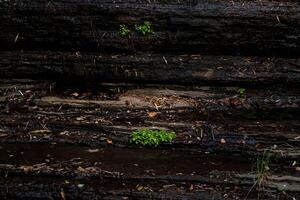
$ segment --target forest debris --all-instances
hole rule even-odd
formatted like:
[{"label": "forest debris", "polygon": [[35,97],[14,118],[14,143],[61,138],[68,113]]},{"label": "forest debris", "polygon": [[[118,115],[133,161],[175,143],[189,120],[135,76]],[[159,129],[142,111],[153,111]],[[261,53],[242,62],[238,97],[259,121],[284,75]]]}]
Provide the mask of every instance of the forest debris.
[{"label": "forest debris", "polygon": [[99,149],[88,149],[87,152],[92,153],[100,152],[99,151]]},{"label": "forest debris", "polygon": [[47,129],[43,129],[39,130],[35,130],[30,132],[30,134],[37,135],[43,135],[49,133],[51,133],[51,131]]},{"label": "forest debris", "polygon": [[168,62],[164,56],[163,57],[164,62],[168,65]]},{"label": "forest debris", "polygon": [[65,200],[66,200],[65,194],[63,188],[61,188],[60,194],[62,199]]},{"label": "forest debris", "polygon": [[75,92],[71,94],[73,95],[71,96],[78,97],[79,95],[79,93]]},{"label": "forest debris", "polygon": [[221,138],[220,142],[221,144],[225,144],[226,142],[227,141],[223,138]]},{"label": "forest debris", "polygon": [[80,166],[76,169],[81,172],[85,172],[85,169]]},{"label": "forest debris", "polygon": [[194,189],[194,187],[192,183],[189,188],[190,191],[193,191]]},{"label": "forest debris", "polygon": [[28,172],[33,171],[33,166],[23,166],[19,167],[22,168],[24,172]]},{"label": "forest debris", "polygon": [[111,139],[107,139],[107,144],[113,144],[113,141]]},{"label": "forest debris", "polygon": [[153,118],[157,116],[159,114],[156,112],[148,112],[148,114],[149,118]]},{"label": "forest debris", "polygon": [[77,121],[81,121],[85,120],[85,117],[83,116],[79,117],[76,118]]},{"label": "forest debris", "polygon": [[67,135],[68,136],[69,135],[69,131],[63,131],[58,134],[60,135]]},{"label": "forest debris", "polygon": [[137,190],[140,191],[144,189],[144,186],[138,184],[136,187]]},{"label": "forest debris", "polygon": [[293,139],[296,140],[300,139],[300,136],[298,136]]},{"label": "forest debris", "polygon": [[163,190],[170,189],[168,188],[176,187],[176,184],[169,184],[167,185],[163,185]]},{"label": "forest debris", "polygon": [[18,33],[15,38],[14,41],[14,43],[16,43],[19,37],[19,33]]}]

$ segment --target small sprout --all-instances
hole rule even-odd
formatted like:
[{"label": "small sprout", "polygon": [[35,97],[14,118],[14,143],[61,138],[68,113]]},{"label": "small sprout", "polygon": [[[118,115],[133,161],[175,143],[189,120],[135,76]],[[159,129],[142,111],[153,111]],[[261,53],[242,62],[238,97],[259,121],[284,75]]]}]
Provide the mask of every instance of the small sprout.
[{"label": "small sprout", "polygon": [[157,130],[143,129],[139,129],[141,130],[134,131],[132,132],[130,141],[135,144],[145,146],[158,146],[160,143],[165,142],[171,142],[175,139],[176,135],[174,132],[163,130]]},{"label": "small sprout", "polygon": [[240,88],[236,91],[241,95],[244,95],[246,91],[246,89],[244,88]]},{"label": "small sprout", "polygon": [[271,151],[271,149],[265,149],[262,154],[257,157],[254,168],[254,174],[255,176],[254,183],[248,192],[245,199],[247,199],[248,196],[255,187],[258,189],[256,190],[261,190],[262,187],[263,189],[268,180],[268,176],[270,173],[270,165],[273,159],[274,159],[274,155]]},{"label": "small sprout", "polygon": [[148,34],[153,33],[151,25],[152,24],[148,21],[144,21],[144,23],[140,25],[135,25],[135,29],[137,33],[138,32],[140,34],[144,35]]},{"label": "small sprout", "polygon": [[265,150],[262,155],[258,156],[256,162],[256,166],[255,170],[256,176],[256,185],[257,183],[259,187],[263,186],[266,180],[268,173],[270,169],[269,165],[270,165],[273,154],[269,151],[271,150]]},{"label": "small sprout", "polygon": [[119,30],[119,32],[118,32],[120,36],[124,37],[128,37],[130,33],[130,29],[125,25],[120,25]]}]

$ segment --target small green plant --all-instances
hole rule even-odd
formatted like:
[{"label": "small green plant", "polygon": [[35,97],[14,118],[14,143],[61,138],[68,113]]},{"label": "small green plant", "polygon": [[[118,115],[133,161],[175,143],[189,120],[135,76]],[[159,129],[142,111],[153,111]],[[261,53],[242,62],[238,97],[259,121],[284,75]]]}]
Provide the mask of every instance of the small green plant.
[{"label": "small green plant", "polygon": [[130,33],[130,29],[125,25],[123,25],[123,24],[119,26],[119,32],[118,32],[120,36],[124,37],[128,37]]},{"label": "small green plant", "polygon": [[130,141],[135,144],[146,146],[158,146],[160,143],[165,142],[170,142],[174,140],[176,136],[177,135],[173,132],[164,130],[157,130],[143,129],[139,129],[141,130],[134,131],[132,132]]},{"label": "small green plant", "polygon": [[248,196],[254,188],[258,188],[256,189],[259,190],[264,187],[267,182],[267,178],[269,174],[270,168],[269,166],[271,162],[273,154],[270,151],[270,149],[266,149],[262,154],[257,157],[254,167],[254,173],[255,177],[254,179],[254,183],[250,189],[245,199],[247,199]]},{"label": "small green plant", "polygon": [[256,160],[255,172],[256,176],[255,185],[259,186],[257,187],[259,188],[263,187],[267,180],[267,176],[270,169],[269,167],[271,160],[272,155],[270,151],[271,150],[265,150],[262,155],[259,155]]},{"label": "small green plant", "polygon": [[236,91],[241,95],[245,95],[246,89],[244,88],[240,88]]},{"label": "small green plant", "polygon": [[139,25],[135,25],[135,28],[136,32],[137,32],[143,35],[149,34],[153,32],[151,27],[151,23],[148,21],[144,21],[144,23]]}]

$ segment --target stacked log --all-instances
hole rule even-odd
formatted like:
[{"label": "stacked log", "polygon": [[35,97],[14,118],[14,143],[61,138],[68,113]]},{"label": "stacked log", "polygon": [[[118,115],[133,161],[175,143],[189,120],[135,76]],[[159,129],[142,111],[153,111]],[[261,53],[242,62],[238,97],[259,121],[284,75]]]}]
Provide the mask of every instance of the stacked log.
[{"label": "stacked log", "polygon": [[[300,46],[299,3],[295,1],[277,1],[171,0],[160,1],[154,0],[97,1],[93,0],[30,0],[0,0],[0,151],[0,183],[0,196],[4,199],[160,199],[209,199],[216,198],[247,199],[266,198],[289,199],[299,197],[300,119],[300,96],[298,87],[300,82]],[[144,128],[169,130],[176,132],[176,140],[161,145],[156,149],[141,148],[130,143],[131,132]],[[259,174],[250,174],[251,167],[267,150],[276,158],[269,167],[263,187],[257,187],[255,180]],[[142,24],[150,21],[152,31],[146,34],[137,33],[134,26]],[[120,33],[119,26],[124,24],[131,32],[125,36]],[[125,171],[116,164],[126,162],[126,158],[135,162],[124,165]],[[161,160],[162,155],[169,155],[167,163]],[[153,163],[141,158],[145,153]],[[186,168],[179,162],[185,162],[193,168]],[[202,166],[198,162],[211,164]]]}]

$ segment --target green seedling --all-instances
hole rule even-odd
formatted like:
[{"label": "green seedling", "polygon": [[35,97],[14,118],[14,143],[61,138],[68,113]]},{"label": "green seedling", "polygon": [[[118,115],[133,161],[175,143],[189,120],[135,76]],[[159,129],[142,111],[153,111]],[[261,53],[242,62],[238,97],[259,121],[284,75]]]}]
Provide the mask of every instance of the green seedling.
[{"label": "green seedling", "polygon": [[163,130],[157,130],[143,129],[139,129],[141,130],[134,131],[132,132],[130,141],[135,144],[145,146],[157,146],[163,142],[171,142],[176,138],[176,134],[174,132]]},{"label": "green seedling", "polygon": [[145,35],[153,33],[151,25],[152,24],[148,21],[144,21],[144,23],[139,25],[135,25],[135,31],[140,34]]},{"label": "green seedling", "polygon": [[250,189],[245,199],[247,199],[248,196],[255,187],[258,191],[263,188],[267,182],[267,179],[270,172],[270,164],[273,157],[273,155],[270,151],[269,149],[263,151],[263,153],[257,157],[254,167],[254,173],[255,177],[254,179],[254,183]]},{"label": "green seedling", "polygon": [[246,89],[244,88],[240,88],[236,91],[241,95],[245,95]]},{"label": "green seedling", "polygon": [[120,25],[119,28],[119,32],[118,32],[120,36],[124,37],[128,37],[130,33],[130,29],[125,25]]}]

